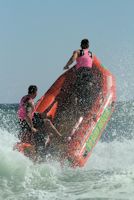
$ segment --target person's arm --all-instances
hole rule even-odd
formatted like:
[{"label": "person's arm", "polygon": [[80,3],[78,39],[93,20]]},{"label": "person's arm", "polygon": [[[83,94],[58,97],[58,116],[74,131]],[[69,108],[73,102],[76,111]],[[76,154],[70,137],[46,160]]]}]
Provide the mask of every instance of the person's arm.
[{"label": "person's arm", "polygon": [[32,119],[32,115],[34,108],[34,107],[30,101],[28,101],[26,105],[26,115],[25,119],[31,129],[32,132],[37,132],[37,129],[35,129],[33,123]]},{"label": "person's arm", "polygon": [[69,67],[78,57],[78,51],[74,51],[73,54],[67,63],[64,67],[63,69],[65,70],[70,68]]},{"label": "person's arm", "polygon": [[33,123],[31,117],[31,113],[27,113],[27,115],[25,119],[27,123],[31,129],[32,132],[37,132],[37,129],[34,128]]},{"label": "person's arm", "polygon": [[44,123],[49,127],[51,128],[49,129],[53,131],[51,132],[53,132],[60,136],[61,137],[62,136],[59,132],[55,127],[52,122],[48,119],[44,119]]}]

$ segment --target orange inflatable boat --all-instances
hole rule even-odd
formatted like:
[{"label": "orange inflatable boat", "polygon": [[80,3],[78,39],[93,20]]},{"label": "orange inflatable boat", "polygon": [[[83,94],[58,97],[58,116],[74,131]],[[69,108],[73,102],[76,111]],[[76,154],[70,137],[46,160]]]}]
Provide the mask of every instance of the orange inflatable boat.
[{"label": "orange inflatable boat", "polygon": [[[108,122],[114,109],[116,98],[116,90],[115,79],[109,70],[103,67],[99,60],[94,55],[93,62],[93,66],[91,70],[92,75],[90,80],[86,86],[85,82],[82,91],[86,90],[85,91],[86,101],[83,95],[78,96],[74,90],[81,86],[76,83],[76,70],[74,66],[69,70],[62,74],[54,83],[45,94],[41,97],[36,106],[36,111],[40,113],[46,112],[48,117],[50,118],[57,129],[62,135],[61,139],[57,138],[53,138],[52,143],[53,154],[60,155],[62,160],[68,160],[71,166],[74,167],[78,166],[83,167],[91,154],[93,149],[97,142],[100,138],[102,133]],[[89,90],[84,89],[88,87]],[[86,92],[86,91],[90,91],[90,93]]]},{"label": "orange inflatable boat", "polygon": [[84,107],[84,101],[82,98],[83,106],[77,104],[78,99],[77,99],[73,90],[74,85],[76,80],[76,72],[75,67],[73,67],[60,76],[45,94],[41,98],[38,102],[36,108],[37,112],[41,113],[48,110],[47,115],[52,121],[58,130],[62,134],[62,138],[60,141],[54,140],[53,144],[55,152],[59,151],[61,156],[69,161],[72,166],[78,166],[83,167],[90,155],[95,145],[101,136],[101,135],[113,112],[116,98],[116,92],[115,79],[109,70],[103,67],[99,60],[94,56],[93,60],[92,75],[92,79],[88,86],[91,90],[90,94],[87,98],[89,99],[89,104],[86,102]]}]

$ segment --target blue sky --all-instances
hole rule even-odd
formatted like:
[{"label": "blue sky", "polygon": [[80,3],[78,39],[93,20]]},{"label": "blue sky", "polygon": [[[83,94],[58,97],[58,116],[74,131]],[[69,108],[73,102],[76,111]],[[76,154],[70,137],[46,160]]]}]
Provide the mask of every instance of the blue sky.
[{"label": "blue sky", "polygon": [[133,79],[134,71],[134,17],[134,11],[133,13],[134,4],[134,0],[93,0],[95,1],[87,0],[67,0],[0,0],[0,92],[0,103],[17,103],[23,95],[27,93],[27,87],[31,84],[35,84],[39,87],[38,98],[42,96],[62,72],[64,66],[74,50],[79,48],[81,39],[86,38],[90,39],[90,48],[108,69],[115,75],[117,84],[117,94],[118,100],[128,100],[134,98],[134,83]]}]

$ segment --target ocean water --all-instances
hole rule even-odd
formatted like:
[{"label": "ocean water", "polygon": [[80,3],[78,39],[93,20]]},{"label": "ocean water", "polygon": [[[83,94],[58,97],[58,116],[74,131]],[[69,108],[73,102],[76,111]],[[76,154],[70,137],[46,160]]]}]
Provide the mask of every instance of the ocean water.
[{"label": "ocean water", "polygon": [[17,139],[17,130],[18,132],[16,112],[17,105],[0,105],[0,200],[74,200],[134,200],[134,125],[134,101],[129,102],[118,102],[116,106],[115,111],[102,136],[102,137],[95,147],[85,167],[81,168],[73,169],[66,166],[62,167],[56,160],[49,160],[40,164],[35,164],[27,158],[18,152],[13,151],[13,146]]}]

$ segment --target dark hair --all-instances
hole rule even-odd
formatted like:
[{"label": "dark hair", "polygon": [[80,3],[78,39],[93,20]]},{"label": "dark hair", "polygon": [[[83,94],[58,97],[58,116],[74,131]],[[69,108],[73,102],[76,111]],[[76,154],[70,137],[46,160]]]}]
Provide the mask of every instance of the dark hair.
[{"label": "dark hair", "polygon": [[81,48],[84,49],[89,48],[89,43],[88,39],[83,39],[81,42]]},{"label": "dark hair", "polygon": [[33,94],[37,92],[37,86],[35,85],[30,85],[28,89],[28,94]]}]

